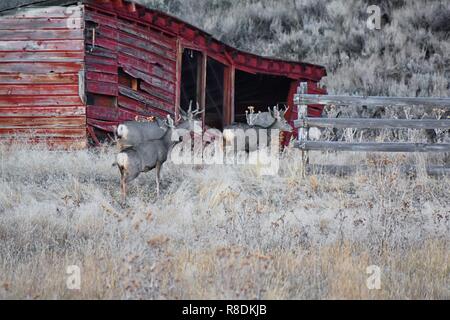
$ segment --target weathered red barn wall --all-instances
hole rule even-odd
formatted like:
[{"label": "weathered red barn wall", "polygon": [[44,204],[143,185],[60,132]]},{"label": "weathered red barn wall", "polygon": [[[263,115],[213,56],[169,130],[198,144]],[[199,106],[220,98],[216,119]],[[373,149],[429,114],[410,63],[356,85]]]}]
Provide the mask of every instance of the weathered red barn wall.
[{"label": "weathered red barn wall", "polygon": [[0,14],[0,140],[16,139],[37,142],[45,142],[49,144],[66,147],[81,148],[86,145],[86,124],[85,107],[83,102],[84,38],[83,6],[34,8],[28,7],[13,12],[9,11]]},{"label": "weathered red barn wall", "polygon": [[[204,32],[184,22],[160,12],[152,10],[121,0],[104,0],[100,1],[86,0],[86,83],[88,95],[87,120],[90,127],[112,132],[118,123],[125,120],[134,119],[136,115],[150,116],[176,113],[175,107],[179,104],[181,69],[181,56],[183,48],[193,49],[201,52],[226,66],[224,83],[226,92],[224,105],[228,107],[224,111],[225,123],[233,121],[234,109],[233,102],[234,82],[234,70],[240,70],[251,73],[263,73],[291,78],[294,90],[300,81],[308,81],[309,92],[326,93],[315,85],[326,73],[323,67],[314,65],[261,57],[240,51],[225,45]],[[122,85],[118,71],[120,67],[128,75],[139,80],[135,87]],[[292,121],[298,116],[293,111],[293,90],[286,99],[292,107],[288,116]],[[308,108],[312,116],[321,116],[321,106]]]},{"label": "weathered red barn wall", "polygon": [[[111,132],[119,122],[133,119],[137,116],[163,116],[174,113],[176,92],[177,58],[177,42],[175,37],[162,34],[146,25],[131,21],[121,14],[119,9],[108,6],[86,6],[86,88],[88,96],[87,115],[88,126]],[[138,80],[134,87],[123,83],[123,76]],[[119,67],[123,73],[119,76]]]}]

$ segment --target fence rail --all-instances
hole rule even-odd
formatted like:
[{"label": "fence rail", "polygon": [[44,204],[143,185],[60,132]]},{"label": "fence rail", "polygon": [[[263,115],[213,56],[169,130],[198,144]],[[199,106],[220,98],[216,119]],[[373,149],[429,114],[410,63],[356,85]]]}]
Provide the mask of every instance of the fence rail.
[{"label": "fence rail", "polygon": [[294,121],[294,125],[297,127],[307,126],[325,128],[355,128],[378,129],[396,129],[400,128],[421,129],[450,129],[450,119],[434,120],[436,119],[382,119],[360,118],[316,118],[306,117],[306,118]]},{"label": "fence rail", "polygon": [[[386,106],[395,107],[420,106],[438,108],[450,108],[450,98],[406,97],[347,96],[307,94],[307,83],[301,83],[293,100],[298,105],[298,119],[293,123],[298,130],[298,140],[295,145],[302,150],[302,156],[306,169],[309,161],[308,150],[354,151],[373,152],[450,152],[450,144],[444,143],[417,143],[395,142],[357,142],[317,141],[308,141],[308,127],[333,128],[385,129],[396,129],[400,128],[417,129],[450,129],[450,119],[383,119],[341,118],[315,118],[307,117],[307,104],[318,104],[346,106]],[[448,167],[434,167],[426,172],[449,174],[450,170]]]},{"label": "fence rail", "polygon": [[[352,174],[358,171],[362,171],[374,169],[376,170],[377,168],[372,166],[364,165],[351,165],[313,164],[308,164],[306,167],[306,173],[321,173],[344,176]],[[450,175],[450,167],[444,166],[430,165],[422,168],[428,175],[435,176],[441,176]],[[401,173],[412,173],[417,174],[418,170],[417,166],[409,165],[403,165],[398,168]]]},{"label": "fence rail", "polygon": [[298,105],[314,104],[318,104],[342,106],[369,106],[367,107],[376,106],[386,106],[403,107],[414,106],[435,107],[450,108],[450,98],[436,97],[394,97],[372,96],[354,96],[332,95],[328,95],[306,94],[306,92],[299,92],[294,98],[294,103]]},{"label": "fence rail", "polygon": [[379,152],[450,152],[450,144],[438,144],[416,143],[407,143],[387,142],[383,143],[373,142],[367,142],[353,143],[347,142],[325,141],[305,141],[301,143],[297,143],[297,147],[304,150],[320,150],[343,151]]}]

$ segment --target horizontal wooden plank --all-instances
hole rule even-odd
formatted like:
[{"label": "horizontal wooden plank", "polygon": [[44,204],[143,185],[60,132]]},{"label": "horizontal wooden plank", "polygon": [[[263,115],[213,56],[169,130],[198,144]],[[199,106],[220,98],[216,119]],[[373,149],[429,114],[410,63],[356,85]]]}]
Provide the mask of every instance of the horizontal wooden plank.
[{"label": "horizontal wooden plank", "polygon": [[118,94],[118,89],[117,84],[107,83],[109,82],[91,81],[87,81],[86,88],[87,92],[91,92],[92,93],[108,95],[113,96],[117,96]]},{"label": "horizontal wooden plank", "polygon": [[113,28],[117,26],[117,19],[118,18],[107,15],[92,11],[93,10],[86,10],[85,15],[85,16],[86,21],[94,22],[100,25],[103,25],[113,27]]},{"label": "horizontal wooden plank", "polygon": [[377,128],[381,129],[398,128],[425,129],[446,129],[450,128],[450,119],[444,119],[440,120],[432,119],[381,119],[359,118],[361,119],[353,118],[307,118],[304,120],[297,120],[293,122],[296,127],[302,127],[305,123],[307,126],[327,128],[368,128],[373,129]]},{"label": "horizontal wooden plank", "polygon": [[91,45],[86,45],[86,56],[92,56],[99,57],[108,58],[112,59],[117,60],[117,53],[114,51],[104,48],[96,46],[94,47]]},{"label": "horizontal wooden plank", "polygon": [[168,93],[165,91],[158,88],[156,88],[150,85],[145,82],[141,82],[140,87],[140,89],[151,95],[156,97],[169,103],[174,104],[175,100],[175,96],[172,94]]},{"label": "horizontal wooden plank", "polygon": [[153,71],[153,65],[147,62],[119,52],[118,57],[118,65],[121,66],[128,67],[132,67],[140,71],[151,75]]},{"label": "horizontal wooden plank", "polygon": [[59,52],[0,52],[0,63],[3,62],[84,62],[84,52],[80,51],[71,52],[61,51]]},{"label": "horizontal wooden plank", "polygon": [[93,119],[109,121],[118,121],[119,119],[119,112],[117,107],[112,107],[96,106],[88,105],[86,110],[88,119]]},{"label": "horizontal wooden plank", "polygon": [[34,106],[32,107],[19,107],[21,108],[13,107],[4,107],[0,108],[0,117],[31,117],[35,116],[46,117],[79,116],[85,115],[86,111],[86,106],[74,106],[52,107],[48,107]]},{"label": "horizontal wooden plank", "polygon": [[167,81],[175,81],[175,72],[173,72],[163,68],[163,66],[158,63],[152,63],[149,61],[144,61],[123,53],[119,53],[118,58],[118,62],[119,66],[125,67],[131,67],[142,72],[152,75]]},{"label": "horizontal wooden plank", "polygon": [[86,137],[80,138],[72,138],[74,137],[66,138],[55,137],[45,138],[32,138],[28,137],[20,138],[3,138],[3,140],[1,135],[0,138],[0,142],[4,143],[25,144],[25,145],[34,144],[44,145],[51,149],[62,150],[73,150],[84,149],[87,145],[87,141]]},{"label": "horizontal wooden plank", "polygon": [[37,74],[28,74],[18,73],[14,74],[12,73],[10,74],[0,74],[0,84],[78,84],[78,73],[68,74],[55,73]]},{"label": "horizontal wooden plank", "polygon": [[168,113],[161,110],[149,107],[138,101],[124,96],[119,96],[118,101],[119,106],[121,109],[125,109],[131,111],[133,114],[145,116],[156,116],[165,117]]},{"label": "horizontal wooden plank", "polygon": [[79,29],[70,29],[48,30],[32,30],[21,29],[17,30],[2,30],[0,33],[0,41],[11,40],[84,40],[84,35],[83,30]]},{"label": "horizontal wooden plank", "polygon": [[86,79],[89,80],[96,81],[105,82],[113,84],[117,84],[118,82],[118,75],[116,74],[110,74],[99,72],[87,71],[86,74]]},{"label": "horizontal wooden plank", "polygon": [[25,62],[21,63],[11,62],[6,63],[0,63],[0,73],[24,73],[31,74],[35,73],[39,74],[46,73],[76,73],[80,71],[83,66],[83,62]]},{"label": "horizontal wooden plank", "polygon": [[85,58],[86,63],[90,65],[90,64],[94,64],[111,65],[115,66],[117,65],[116,58],[111,58],[99,56],[91,55],[92,54],[87,54]]},{"label": "horizontal wooden plank", "polygon": [[75,116],[73,117],[0,117],[0,128],[4,129],[25,128],[81,128],[85,127],[86,121],[86,116]]},{"label": "horizontal wooden plank", "polygon": [[144,27],[131,24],[127,21],[119,19],[118,22],[118,26],[120,30],[134,36],[153,43],[157,45],[165,48],[175,52],[176,50],[176,41],[161,34],[156,32],[149,28],[144,28]]},{"label": "horizontal wooden plank", "polygon": [[154,54],[135,48],[125,45],[119,43],[118,48],[119,52],[133,57],[140,60],[145,61],[154,65],[158,65],[161,68],[171,73],[175,73],[176,67],[175,61],[170,60],[158,55]]},{"label": "horizontal wooden plank", "polygon": [[106,37],[97,36],[95,39],[95,43],[93,40],[91,35],[88,35],[85,39],[86,46],[90,48],[91,52],[95,52],[98,48],[105,49],[109,50],[113,52],[117,51],[118,45],[117,41],[105,38]]},{"label": "horizontal wooden plank", "polygon": [[338,142],[326,141],[308,141],[295,144],[297,147],[304,150],[319,150],[342,151],[378,152],[450,152],[450,144],[437,144],[415,143],[392,143],[388,142],[384,143],[369,142],[363,143]]},{"label": "horizontal wooden plank", "polygon": [[1,19],[16,19],[39,18],[45,17],[50,18],[82,18],[84,10],[82,6],[67,6],[69,7],[61,6],[47,6],[43,7],[23,7],[13,10],[7,11],[0,15]]},{"label": "horizontal wooden plank", "polygon": [[95,30],[97,37],[103,37],[107,38],[111,40],[117,41],[118,39],[118,31],[115,27],[103,25],[99,25],[99,26],[90,29],[86,32],[90,35],[92,34],[93,30]]},{"label": "horizontal wooden plank", "polygon": [[175,61],[176,59],[176,54],[174,51],[162,48],[148,42],[119,31],[119,36],[118,40],[121,44],[145,50],[145,51],[150,52],[159,56]]},{"label": "horizontal wooden plank", "polygon": [[39,106],[60,106],[67,105],[76,106],[82,104],[82,102],[79,96],[18,96],[0,96],[0,113],[1,111],[1,107],[6,107]]},{"label": "horizontal wooden plank", "polygon": [[86,130],[85,126],[78,128],[36,128],[32,129],[28,128],[22,128],[18,129],[16,128],[10,129],[0,128],[0,136],[2,139],[7,138],[21,138],[25,137],[42,138],[82,138],[86,136]]},{"label": "horizontal wooden plank", "polygon": [[80,18],[66,19],[68,18],[48,18],[40,17],[42,18],[24,19],[0,19],[0,30],[19,30],[23,29],[30,30],[45,30],[49,29],[53,30],[58,29],[66,30],[75,29],[84,29],[84,19]]},{"label": "horizontal wooden plank", "polygon": [[108,74],[117,75],[118,73],[118,69],[117,65],[95,64],[97,63],[86,63],[86,71],[89,72],[95,72]]},{"label": "horizontal wooden plank", "polygon": [[123,87],[124,86],[119,86],[119,93],[129,98],[134,99],[142,103],[146,106],[158,109],[165,112],[172,113],[174,112],[174,106],[166,103],[161,102],[149,95],[142,92],[137,92],[129,88]]},{"label": "horizontal wooden plank", "polygon": [[415,106],[438,107],[450,108],[450,98],[432,97],[392,97],[370,96],[365,97],[361,96],[326,95],[307,94],[296,94],[294,98],[295,104],[322,104],[329,105],[352,106],[389,106],[402,107]]},{"label": "horizontal wooden plank", "polygon": [[78,85],[43,85],[31,84],[29,85],[0,85],[0,96],[3,95],[54,95],[77,95],[79,91]]},{"label": "horizontal wooden plank", "polygon": [[88,118],[87,121],[88,125],[89,125],[98,129],[100,129],[109,132],[114,132],[114,131],[117,126],[119,122],[117,121],[113,122],[109,121],[105,121]]},{"label": "horizontal wooden plank", "polygon": [[175,94],[175,84],[172,82],[166,81],[150,75],[130,67],[123,67],[124,71],[131,76],[142,80],[146,82],[150,85],[157,88],[161,89],[171,94]]},{"label": "horizontal wooden plank", "polygon": [[58,51],[84,51],[84,40],[48,40],[44,41],[28,40],[22,40],[18,41],[15,40],[11,41],[0,41],[0,51]]}]

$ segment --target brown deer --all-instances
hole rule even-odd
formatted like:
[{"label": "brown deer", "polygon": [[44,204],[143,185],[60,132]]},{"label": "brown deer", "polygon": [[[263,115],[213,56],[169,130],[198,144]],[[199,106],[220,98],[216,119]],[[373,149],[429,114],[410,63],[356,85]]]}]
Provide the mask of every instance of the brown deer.
[{"label": "brown deer", "polygon": [[[198,131],[199,122],[194,120],[194,117],[188,114],[185,120],[181,122],[178,126],[175,126],[174,120],[168,114],[167,119],[161,127],[165,132],[163,136],[159,139],[150,140],[142,142],[124,149],[117,155],[116,162],[112,165],[117,165],[119,169],[121,177],[120,181],[121,189],[121,199],[123,204],[125,204],[128,184],[139,176],[140,173],[150,171],[156,168],[156,188],[158,198],[160,193],[160,173],[162,165],[167,159],[170,150],[176,143],[180,142],[181,137],[177,133],[176,129],[182,129],[190,131]],[[197,114],[203,112],[197,109]]]}]

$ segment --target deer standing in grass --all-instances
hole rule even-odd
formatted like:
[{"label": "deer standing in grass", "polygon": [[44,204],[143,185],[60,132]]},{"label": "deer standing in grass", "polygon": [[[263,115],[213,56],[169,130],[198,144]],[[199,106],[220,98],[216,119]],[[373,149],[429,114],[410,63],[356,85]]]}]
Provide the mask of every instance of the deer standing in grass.
[{"label": "deer standing in grass", "polygon": [[[158,198],[160,191],[160,173],[162,165],[167,159],[169,152],[174,145],[179,142],[181,137],[178,135],[176,129],[182,129],[190,131],[198,131],[198,121],[195,122],[194,115],[204,112],[197,109],[193,113],[190,108],[188,112],[183,114],[183,121],[176,127],[174,121],[168,114],[167,119],[160,128],[164,131],[163,137],[156,139],[143,141],[138,139],[139,143],[128,147],[122,150],[117,156],[115,164],[119,169],[121,177],[120,182],[122,203],[124,204],[126,200],[127,188],[128,183],[129,183],[138,177],[140,173],[150,171],[156,168],[156,188]],[[136,137],[150,136],[149,132],[138,132],[137,127],[133,124],[129,127],[139,133]],[[145,130],[149,128],[144,126],[140,130]],[[154,132],[152,127],[150,132]]]}]

